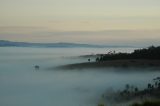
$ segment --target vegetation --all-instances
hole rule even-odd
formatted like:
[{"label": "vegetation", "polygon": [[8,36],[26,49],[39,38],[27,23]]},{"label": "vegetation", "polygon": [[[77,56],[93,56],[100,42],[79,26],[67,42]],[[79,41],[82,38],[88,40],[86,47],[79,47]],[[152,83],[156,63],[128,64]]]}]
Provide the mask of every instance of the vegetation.
[{"label": "vegetation", "polygon": [[140,104],[141,103],[135,103],[132,105],[130,106],[160,106],[160,101],[146,101]]},{"label": "vegetation", "polygon": [[97,62],[110,60],[114,60],[129,59],[145,59],[154,60],[152,59],[160,60],[160,46],[156,47],[152,46],[151,47],[140,49],[133,51],[135,52],[129,53],[115,53],[115,51],[111,52],[111,51],[106,54],[102,54],[98,57],[96,59]]},{"label": "vegetation", "polygon": [[[126,84],[125,89],[120,91],[114,92],[116,91],[109,91],[106,96],[103,93],[103,99],[104,97],[106,101],[112,103],[123,103],[131,101],[134,101],[132,102],[139,100],[137,101],[142,101],[138,103],[140,103],[145,100],[153,100],[151,101],[147,101],[141,104],[135,103],[132,105],[130,106],[160,106],[160,101],[153,101],[154,99],[159,100],[160,100],[160,77],[157,77],[152,80],[152,83],[148,83],[146,87],[147,88],[141,89],[138,88],[138,87],[128,84]],[[153,105],[147,105],[149,104],[155,104]]]}]

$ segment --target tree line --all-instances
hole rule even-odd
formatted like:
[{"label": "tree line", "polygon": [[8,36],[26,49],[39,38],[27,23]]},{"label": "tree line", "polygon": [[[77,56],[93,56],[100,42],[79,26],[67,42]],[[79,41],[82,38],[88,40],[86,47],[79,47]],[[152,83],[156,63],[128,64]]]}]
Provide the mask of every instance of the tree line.
[{"label": "tree line", "polygon": [[153,46],[149,46],[151,47],[140,49],[134,50],[134,52],[130,53],[120,53],[122,52],[118,53],[115,53],[115,51],[111,52],[109,52],[106,54],[102,54],[98,57],[96,59],[97,62],[109,60],[113,60],[126,59],[160,59],[160,46],[157,47]]}]

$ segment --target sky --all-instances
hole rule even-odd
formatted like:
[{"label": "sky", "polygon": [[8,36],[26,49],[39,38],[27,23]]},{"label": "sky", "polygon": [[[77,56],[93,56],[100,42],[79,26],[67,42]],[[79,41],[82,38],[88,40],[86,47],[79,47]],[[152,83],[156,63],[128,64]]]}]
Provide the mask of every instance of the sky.
[{"label": "sky", "polygon": [[3,40],[19,41],[32,42],[63,42],[86,43],[94,44],[127,45],[160,45],[160,0],[0,0],[0,39]]}]

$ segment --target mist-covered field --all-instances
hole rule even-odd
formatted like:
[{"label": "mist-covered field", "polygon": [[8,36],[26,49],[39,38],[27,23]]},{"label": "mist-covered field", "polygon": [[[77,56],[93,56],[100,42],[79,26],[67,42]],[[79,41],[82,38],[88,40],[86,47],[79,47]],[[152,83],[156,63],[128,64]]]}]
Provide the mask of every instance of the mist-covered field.
[{"label": "mist-covered field", "polygon": [[[155,77],[160,76],[159,70],[144,69],[128,69],[112,68],[100,69],[66,70],[57,70],[53,68],[55,67],[67,64],[73,63],[86,62],[87,60],[86,58],[82,58],[77,56],[83,55],[101,53],[105,53],[110,50],[114,50],[117,52],[121,51],[122,52],[132,52],[135,48],[102,48],[98,49],[94,48],[31,48],[5,47],[1,47],[0,50],[0,106],[97,106],[100,100],[102,94],[111,88],[115,90],[123,89],[127,83],[138,86],[140,89],[147,85],[147,83],[151,81],[151,79]],[[35,65],[39,65],[40,69],[35,71],[34,67]],[[91,61],[95,61],[92,58]],[[53,70],[49,69],[52,68]]]}]

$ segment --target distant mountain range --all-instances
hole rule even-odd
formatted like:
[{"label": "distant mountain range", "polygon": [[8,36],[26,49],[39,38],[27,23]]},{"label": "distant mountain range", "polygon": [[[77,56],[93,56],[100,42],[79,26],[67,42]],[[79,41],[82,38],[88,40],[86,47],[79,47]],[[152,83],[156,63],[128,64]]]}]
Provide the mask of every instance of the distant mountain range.
[{"label": "distant mountain range", "polygon": [[37,47],[52,48],[73,48],[78,47],[93,48],[98,48],[113,47],[131,47],[129,46],[114,46],[100,45],[85,44],[71,43],[35,43],[21,42],[16,42],[4,40],[0,40],[0,47]]}]

